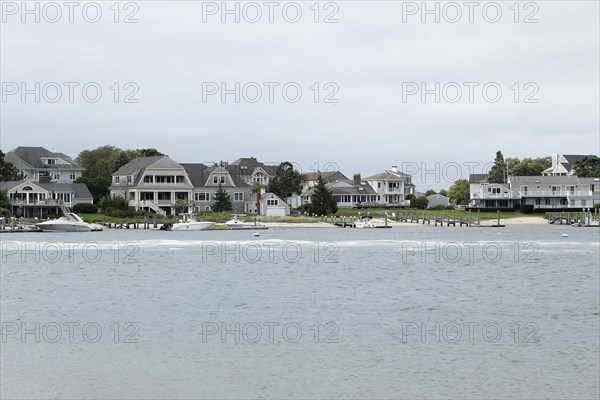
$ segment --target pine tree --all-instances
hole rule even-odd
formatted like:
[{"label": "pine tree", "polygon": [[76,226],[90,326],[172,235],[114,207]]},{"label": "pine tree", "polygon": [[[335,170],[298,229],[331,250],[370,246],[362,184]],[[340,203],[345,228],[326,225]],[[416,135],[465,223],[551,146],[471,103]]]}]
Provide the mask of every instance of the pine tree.
[{"label": "pine tree", "polygon": [[215,201],[212,206],[212,210],[215,212],[223,212],[232,211],[232,204],[230,196],[222,187],[220,183],[215,194]]},{"label": "pine tree", "polygon": [[268,191],[287,201],[288,198],[294,194],[300,194],[302,190],[302,186],[303,178],[300,172],[296,171],[291,163],[286,161],[280,164],[277,169],[275,175],[271,180],[268,186]]},{"label": "pine tree", "polygon": [[322,215],[335,214],[338,210],[336,201],[331,191],[327,188],[323,179],[320,173],[319,174],[312,198],[311,208],[311,212],[318,215]]},{"label": "pine tree", "polygon": [[501,151],[497,151],[495,160],[494,164],[490,170],[488,178],[488,183],[506,183],[506,177],[507,169],[505,161]]},{"label": "pine tree", "polygon": [[4,159],[5,155],[0,149],[0,181],[16,181],[20,180],[24,178],[23,173],[18,171],[18,169],[13,164],[9,162]]}]

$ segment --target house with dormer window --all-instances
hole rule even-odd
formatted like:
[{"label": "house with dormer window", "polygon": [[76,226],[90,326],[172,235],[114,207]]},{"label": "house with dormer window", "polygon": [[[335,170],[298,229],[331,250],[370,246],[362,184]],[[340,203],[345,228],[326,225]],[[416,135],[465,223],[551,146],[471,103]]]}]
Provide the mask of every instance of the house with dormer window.
[{"label": "house with dormer window", "polygon": [[50,151],[42,147],[32,147],[20,146],[6,153],[4,160],[11,163],[23,174],[23,178],[37,182],[73,183],[75,179],[81,177],[83,172],[83,167],[75,162],[73,159],[65,154]]}]

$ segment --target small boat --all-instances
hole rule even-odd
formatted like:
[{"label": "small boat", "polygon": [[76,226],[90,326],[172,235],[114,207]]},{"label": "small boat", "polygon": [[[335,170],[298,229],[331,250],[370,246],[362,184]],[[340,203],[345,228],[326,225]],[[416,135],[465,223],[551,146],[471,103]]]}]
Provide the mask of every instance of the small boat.
[{"label": "small boat", "polygon": [[360,220],[355,220],[354,223],[354,227],[357,228],[375,228],[375,226],[372,222],[373,217],[371,216],[364,216],[359,219]]},{"label": "small boat", "polygon": [[252,222],[246,222],[246,214],[234,214],[231,220],[227,221],[225,224],[228,229],[248,229],[260,227],[264,227],[264,225]]},{"label": "small boat", "polygon": [[182,215],[183,219],[176,223],[172,224],[168,230],[177,231],[198,231],[207,229],[211,227],[215,222],[203,221],[198,221],[193,213],[186,213]]},{"label": "small boat", "polygon": [[54,220],[50,220],[43,222],[35,224],[38,229],[44,232],[91,232],[92,228],[90,224],[85,223],[77,214],[73,213],[68,213],[64,216]]}]

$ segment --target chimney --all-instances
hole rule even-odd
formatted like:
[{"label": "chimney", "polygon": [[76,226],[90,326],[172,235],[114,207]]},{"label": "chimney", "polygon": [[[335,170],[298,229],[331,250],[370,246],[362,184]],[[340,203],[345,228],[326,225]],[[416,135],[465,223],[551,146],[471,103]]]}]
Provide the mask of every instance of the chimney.
[{"label": "chimney", "polygon": [[39,178],[39,183],[50,183],[51,181],[51,176],[46,176],[40,175]]},{"label": "chimney", "polygon": [[392,165],[392,171],[396,173],[398,172],[398,167],[394,165],[393,167]]},{"label": "chimney", "polygon": [[361,184],[361,174],[359,173],[353,175],[353,185],[358,186]]}]

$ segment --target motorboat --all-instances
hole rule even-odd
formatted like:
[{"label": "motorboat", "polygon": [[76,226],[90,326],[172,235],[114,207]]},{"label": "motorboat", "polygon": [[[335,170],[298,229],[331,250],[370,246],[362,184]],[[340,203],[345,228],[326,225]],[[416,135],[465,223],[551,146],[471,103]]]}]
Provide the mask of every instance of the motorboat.
[{"label": "motorboat", "polygon": [[264,227],[264,225],[258,223],[252,222],[246,222],[246,214],[234,214],[230,220],[225,223],[227,229],[248,229],[260,227]]},{"label": "motorboat", "polygon": [[375,226],[372,221],[373,217],[371,216],[364,216],[354,221],[354,227],[357,228],[375,228]]},{"label": "motorboat", "polygon": [[207,229],[211,227],[214,223],[209,221],[198,221],[193,213],[186,213],[181,215],[184,217],[178,222],[173,224],[168,230],[179,231],[198,231]]},{"label": "motorboat", "polygon": [[89,224],[84,222],[81,217],[74,213],[67,213],[66,215],[57,219],[47,221],[35,224],[38,229],[44,232],[88,232],[92,231],[92,226]]}]

